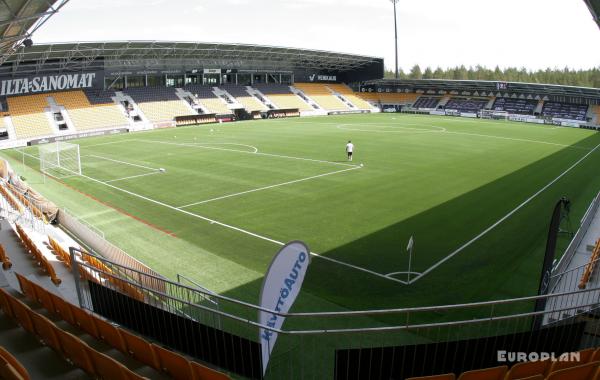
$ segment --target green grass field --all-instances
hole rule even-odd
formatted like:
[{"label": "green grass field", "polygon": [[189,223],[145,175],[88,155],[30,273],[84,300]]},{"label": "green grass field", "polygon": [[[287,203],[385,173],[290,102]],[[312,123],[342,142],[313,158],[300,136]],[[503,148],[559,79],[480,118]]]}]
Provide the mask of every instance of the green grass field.
[{"label": "green grass field", "polygon": [[[303,289],[293,311],[349,310],[461,303],[529,295],[537,291],[548,225],[554,203],[563,195],[573,200],[571,219],[575,228],[599,188],[600,134],[591,131],[520,123],[395,114],[378,114],[245,122],[188,127],[80,140],[83,175],[66,178],[61,182],[40,177],[36,160],[27,157],[23,167],[19,151],[4,152],[15,168],[37,190],[104,232],[108,239],[154,269],[173,279],[178,272],[217,292],[257,303],[262,277],[282,241],[304,240],[315,253]],[[408,256],[405,249],[410,236],[416,238],[412,270],[425,275],[410,285],[403,284],[407,274],[390,274],[407,270]],[[356,146],[354,162],[347,163],[343,147],[350,138]],[[36,146],[24,150],[36,156]]]}]

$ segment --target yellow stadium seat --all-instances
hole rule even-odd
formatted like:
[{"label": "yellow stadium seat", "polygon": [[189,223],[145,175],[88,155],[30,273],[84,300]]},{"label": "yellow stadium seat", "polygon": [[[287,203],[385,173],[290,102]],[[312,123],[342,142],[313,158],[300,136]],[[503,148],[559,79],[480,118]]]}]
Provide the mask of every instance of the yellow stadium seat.
[{"label": "yellow stadium seat", "polygon": [[351,109],[328,89],[328,88],[325,84],[311,83],[295,83],[294,87],[300,90],[315,102],[323,109],[328,111],[347,110]]}]

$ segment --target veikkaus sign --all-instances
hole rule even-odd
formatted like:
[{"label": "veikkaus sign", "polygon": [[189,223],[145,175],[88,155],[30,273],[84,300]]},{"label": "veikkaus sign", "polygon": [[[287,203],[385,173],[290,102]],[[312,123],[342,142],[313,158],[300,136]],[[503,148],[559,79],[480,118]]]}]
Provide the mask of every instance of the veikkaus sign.
[{"label": "veikkaus sign", "polygon": [[96,79],[97,73],[79,73],[75,74],[63,74],[20,78],[2,79],[0,86],[0,96],[18,95],[22,94],[46,92],[73,89],[89,88],[94,87]]},{"label": "veikkaus sign", "polygon": [[308,77],[311,82],[333,82],[337,81],[337,76],[335,75],[326,75],[312,74]]},{"label": "veikkaus sign", "polygon": [[[263,308],[286,314],[293,304],[299,293],[310,261],[310,251],[304,242],[294,241],[285,245],[274,257],[263,281],[259,305]],[[260,328],[259,333],[262,355],[263,375],[266,371],[271,353],[278,337],[277,332],[264,328]],[[264,311],[259,311],[259,324],[277,330],[281,329],[286,317]]]}]

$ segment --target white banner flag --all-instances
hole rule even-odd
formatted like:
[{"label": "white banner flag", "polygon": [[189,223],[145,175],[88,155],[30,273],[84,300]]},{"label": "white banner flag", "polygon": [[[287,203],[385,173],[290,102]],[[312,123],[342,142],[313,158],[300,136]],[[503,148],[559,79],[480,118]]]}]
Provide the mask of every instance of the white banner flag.
[{"label": "white banner flag", "polygon": [[[309,250],[305,243],[298,241],[294,241],[285,245],[274,257],[263,281],[259,305],[264,308],[284,313],[288,312],[298,295],[300,291],[310,260]],[[263,373],[265,373],[272,350],[279,334],[261,327],[259,331],[259,339],[261,344]],[[259,323],[274,329],[280,329],[284,322],[285,318],[268,312],[259,311]]]}]

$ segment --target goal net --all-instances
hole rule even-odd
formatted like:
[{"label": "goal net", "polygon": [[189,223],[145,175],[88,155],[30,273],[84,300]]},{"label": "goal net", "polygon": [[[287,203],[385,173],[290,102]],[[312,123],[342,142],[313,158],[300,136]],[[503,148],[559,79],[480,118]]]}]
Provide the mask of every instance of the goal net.
[{"label": "goal net", "polygon": [[79,145],[65,142],[56,142],[39,146],[40,169],[43,173],[58,178],[65,178],[70,176],[81,175],[81,166]]}]

